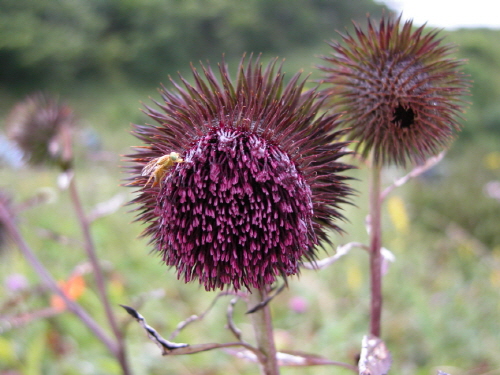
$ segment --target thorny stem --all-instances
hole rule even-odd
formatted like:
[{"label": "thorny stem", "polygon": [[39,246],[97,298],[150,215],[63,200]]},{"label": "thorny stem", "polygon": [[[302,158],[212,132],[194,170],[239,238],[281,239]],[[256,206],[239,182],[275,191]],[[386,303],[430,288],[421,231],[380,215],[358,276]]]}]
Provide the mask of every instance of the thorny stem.
[{"label": "thorny stem", "polygon": [[370,186],[370,208],[369,212],[370,244],[369,250],[370,258],[371,295],[370,318],[370,333],[376,337],[380,337],[381,331],[382,299],[382,266],[381,243],[382,239],[381,226],[381,165],[373,163],[371,171]]},{"label": "thorny stem", "polygon": [[89,329],[108,349],[113,355],[117,355],[118,349],[116,344],[80,305],[68,298],[58,285],[56,281],[49,272],[43,265],[30,248],[23,238],[16,225],[11,214],[5,206],[0,201],[0,219],[5,227],[25,258],[41,279],[48,289],[62,298],[68,309],[78,317]]},{"label": "thorny stem", "polygon": [[[260,364],[261,372],[262,375],[279,375],[280,372],[277,360],[273,331],[271,314],[269,304],[266,304],[254,312],[250,314],[256,338],[257,346],[258,348],[263,354]],[[267,291],[265,287],[258,289],[252,289],[249,295],[248,304],[249,310],[259,304],[267,298]]]},{"label": "thorny stem", "polygon": [[68,171],[70,180],[69,185],[69,191],[74,208],[81,228],[83,232],[84,242],[84,248],[91,264],[96,283],[99,296],[102,304],[104,308],[107,319],[113,333],[116,339],[117,348],[116,357],[122,369],[123,375],[130,375],[131,371],[128,364],[122,331],[119,328],[110,303],[103,274],[95,249],[94,243],[91,235],[89,222],[84,213],[76,186],[75,179],[72,171]]}]

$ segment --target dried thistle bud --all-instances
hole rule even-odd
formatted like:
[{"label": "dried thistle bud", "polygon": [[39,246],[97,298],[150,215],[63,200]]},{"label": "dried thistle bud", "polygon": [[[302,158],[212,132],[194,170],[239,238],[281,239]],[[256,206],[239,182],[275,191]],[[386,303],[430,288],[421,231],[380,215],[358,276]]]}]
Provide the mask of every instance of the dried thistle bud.
[{"label": "dried thistle bud", "polygon": [[321,104],[314,89],[302,94],[304,83],[297,75],[285,86],[280,68],[276,68],[275,61],[263,69],[258,60],[254,63],[241,61],[236,81],[231,80],[226,65],[219,65],[220,81],[208,67],[203,67],[203,76],[192,67],[195,84],[191,85],[181,76],[182,86],[172,80],[173,90],[161,89],[163,103],[157,103],[161,112],[146,106],[146,114],[156,121],[158,125],[135,125],[134,133],[144,144],[131,157],[131,185],[138,188],[139,196],[132,202],[138,205],[139,219],[149,224],[145,232],[167,265],[175,267],[180,278],[187,282],[196,279],[209,290],[231,286],[235,289],[263,286],[274,282],[278,276],[286,277],[298,273],[301,259],[314,260],[318,243],[328,242],[327,232],[330,228],[339,232],[338,220],[343,218],[338,209],[351,192],[340,173],[351,167],[336,160],[345,154],[345,142],[337,141],[344,131],[339,128],[338,115],[317,116]]},{"label": "dried thistle bud", "polygon": [[71,144],[70,130],[74,124],[73,110],[68,106],[61,104],[55,99],[44,93],[37,93],[27,97],[25,100],[18,104],[13,108],[6,121],[7,133],[10,139],[16,143],[23,152],[25,161],[34,166],[46,164],[55,164],[60,166],[64,169],[68,169],[72,159],[70,142]]},{"label": "dried thistle bud", "polygon": [[469,83],[459,68],[465,61],[450,58],[453,46],[441,44],[441,39],[437,38],[438,31],[424,32],[424,25],[412,31],[412,21],[406,21],[401,27],[401,16],[395,20],[383,17],[377,27],[369,18],[367,33],[355,24],[355,36],[347,34],[342,36],[343,43],[332,41],[333,54],[322,58],[330,64],[318,67],[325,73],[324,83],[328,86],[321,92],[329,98],[328,103],[334,111],[344,111],[347,125],[352,126],[348,138],[358,141],[357,148],[366,159],[372,151],[375,163],[405,166],[407,162],[419,164],[429,157],[436,155],[449,145],[460,127],[457,121],[465,103],[462,98],[468,91]]}]

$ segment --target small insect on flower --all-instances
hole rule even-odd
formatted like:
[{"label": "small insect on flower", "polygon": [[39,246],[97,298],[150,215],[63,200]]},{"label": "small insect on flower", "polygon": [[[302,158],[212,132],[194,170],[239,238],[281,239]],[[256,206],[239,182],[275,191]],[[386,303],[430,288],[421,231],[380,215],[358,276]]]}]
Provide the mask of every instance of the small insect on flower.
[{"label": "small insect on flower", "polygon": [[168,171],[171,168],[177,163],[182,163],[183,161],[179,154],[175,152],[171,152],[170,154],[164,155],[160,157],[152,159],[142,170],[142,176],[149,176],[149,178],[145,185],[146,187],[150,182],[153,178],[152,188],[160,184],[161,186],[161,181]]}]

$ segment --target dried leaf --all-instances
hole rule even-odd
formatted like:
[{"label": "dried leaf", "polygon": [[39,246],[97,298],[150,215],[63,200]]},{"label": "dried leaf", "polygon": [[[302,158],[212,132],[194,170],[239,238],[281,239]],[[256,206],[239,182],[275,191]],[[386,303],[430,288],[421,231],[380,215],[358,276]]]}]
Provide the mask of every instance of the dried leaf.
[{"label": "dried leaf", "polygon": [[359,363],[359,375],[385,375],[389,371],[392,361],[391,355],[382,340],[372,335],[363,336],[362,347]]},{"label": "dried leaf", "polygon": [[[288,351],[286,352],[277,352],[276,356],[279,366],[296,367],[321,366],[329,365],[342,367],[356,372],[358,367],[345,363],[331,360],[312,354],[294,351]],[[245,359],[252,362],[258,362],[258,360],[255,351],[244,349],[226,349],[226,352],[241,359]]]},{"label": "dried leaf", "polygon": [[188,347],[188,344],[182,343],[177,343],[171,342],[165,339],[158,334],[156,330],[147,324],[143,316],[139,314],[136,310],[128,306],[120,305],[122,307],[126,310],[128,314],[132,316],[145,330],[147,333],[149,338],[157,344],[162,350],[162,354],[164,355],[168,354],[174,350],[181,348]]},{"label": "dried leaf", "polygon": [[189,344],[172,342],[165,339],[158,334],[156,330],[147,324],[143,316],[139,314],[136,310],[128,306],[120,305],[122,307],[144,328],[147,333],[149,338],[157,344],[162,350],[162,355],[177,355],[192,354],[208,350],[232,347],[238,346],[242,346],[251,352],[253,352],[256,357],[260,357],[263,355],[259,350],[244,342],[214,343],[210,343],[190,345]]}]

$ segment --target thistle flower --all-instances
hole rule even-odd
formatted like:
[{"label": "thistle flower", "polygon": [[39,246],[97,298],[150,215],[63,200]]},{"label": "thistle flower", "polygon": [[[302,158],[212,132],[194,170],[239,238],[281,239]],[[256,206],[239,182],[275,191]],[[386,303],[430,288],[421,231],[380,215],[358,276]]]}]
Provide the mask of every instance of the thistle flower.
[{"label": "thistle flower", "polygon": [[336,160],[345,154],[345,142],[337,142],[341,134],[337,115],[317,116],[321,104],[314,89],[301,94],[305,84],[297,73],[286,86],[281,71],[273,61],[263,70],[258,59],[254,64],[250,58],[249,63],[241,62],[236,81],[232,82],[225,64],[219,65],[220,81],[209,67],[202,66],[203,77],[192,67],[195,84],[191,85],[181,76],[182,86],[172,80],[173,90],[160,90],[164,103],[156,103],[162,112],[146,106],[146,113],[160,125],[135,125],[134,134],[145,143],[131,156],[131,185],[139,188],[139,195],[132,202],[140,205],[138,218],[149,225],[144,231],[167,265],[175,267],[179,278],[187,282],[196,279],[208,290],[232,286],[236,290],[245,287],[259,288],[277,279],[298,273],[301,259],[315,260],[317,244],[328,242],[327,230],[341,231],[336,222],[343,217],[339,212],[339,205],[346,202],[351,190],[345,183],[346,177],[338,174],[351,167]]},{"label": "thistle flower", "polygon": [[374,163],[405,166],[408,161],[413,164],[419,164],[429,157],[437,154],[449,145],[460,128],[457,120],[464,104],[460,97],[467,92],[468,82],[459,68],[464,62],[449,57],[453,46],[440,44],[436,29],[424,35],[424,25],[412,32],[412,21],[406,21],[401,28],[401,16],[395,20],[382,18],[377,28],[368,18],[368,32],[364,32],[355,24],[355,37],[348,34],[342,36],[344,44],[334,41],[329,44],[335,50],[330,56],[322,57],[331,65],[318,67],[326,73],[323,81],[330,86],[321,92],[329,98],[334,111],[345,111],[345,122],[352,127],[348,138],[359,141],[357,148],[365,158],[373,151]]},{"label": "thistle flower", "polygon": [[59,103],[57,100],[44,93],[37,93],[27,97],[25,100],[18,104],[13,108],[6,121],[7,133],[10,139],[14,141],[24,153],[24,157],[26,162],[34,166],[45,164],[57,164],[64,169],[70,168],[69,167],[71,157],[68,145],[69,139],[69,129],[73,126],[74,122],[73,113],[70,107]]}]

